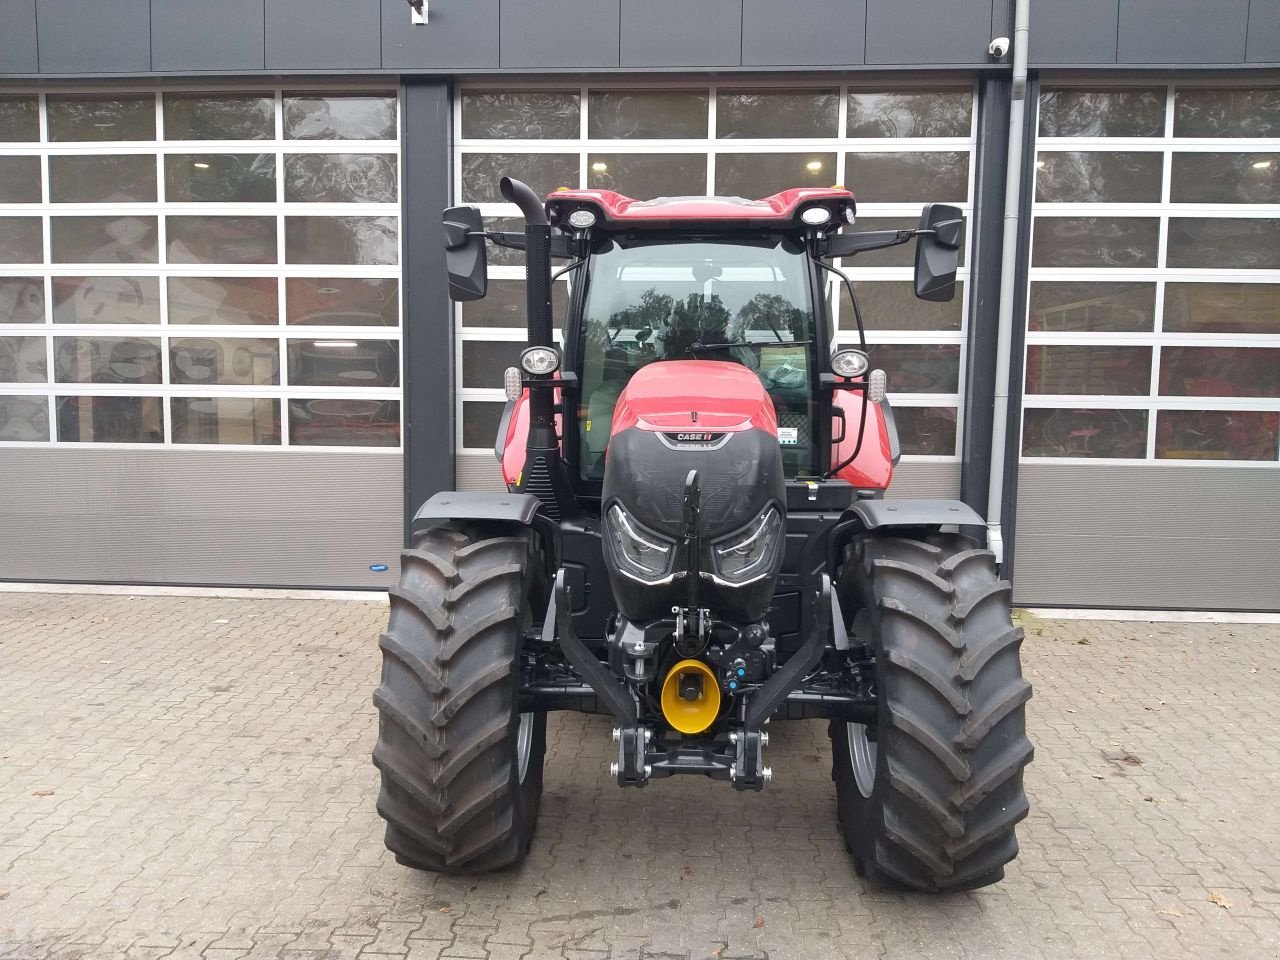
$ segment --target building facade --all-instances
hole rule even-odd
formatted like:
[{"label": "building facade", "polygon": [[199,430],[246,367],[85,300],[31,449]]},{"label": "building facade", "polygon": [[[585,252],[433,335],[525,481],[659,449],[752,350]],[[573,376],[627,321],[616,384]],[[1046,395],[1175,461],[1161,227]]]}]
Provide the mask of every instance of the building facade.
[{"label": "building facade", "polygon": [[[501,376],[523,343],[523,272],[518,252],[494,251],[489,298],[457,308],[447,301],[438,213],[453,202],[476,203],[496,227],[516,214],[495,192],[506,172],[546,192],[559,186],[611,188],[636,197],[712,193],[758,197],[789,186],[847,184],[858,197],[860,230],[910,224],[928,200],[959,204],[968,219],[956,300],[932,305],[911,296],[910,247],[861,256],[848,266],[863,304],[874,363],[887,370],[904,449],[893,495],[961,497],[986,512],[994,402],[1008,392],[1011,424],[1005,470],[1006,562],[1019,604],[1280,610],[1280,1],[1032,0],[1013,372],[1008,384],[995,384],[995,347],[1011,97],[1009,58],[990,55],[991,40],[1012,33],[1008,0],[427,0],[423,24],[404,0],[0,0],[0,509],[0,580],[376,587],[393,577],[408,515],[434,490],[498,485],[492,443],[502,404]],[[842,330],[853,331],[849,304],[832,282],[831,300]]]}]

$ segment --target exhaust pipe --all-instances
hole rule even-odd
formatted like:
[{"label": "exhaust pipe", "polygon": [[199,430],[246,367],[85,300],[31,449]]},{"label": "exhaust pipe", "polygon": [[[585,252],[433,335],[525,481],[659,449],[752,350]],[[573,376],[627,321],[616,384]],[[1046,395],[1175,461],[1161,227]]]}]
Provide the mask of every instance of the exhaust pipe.
[{"label": "exhaust pipe", "polygon": [[550,227],[542,201],[526,183],[509,177],[503,177],[500,182],[500,191],[504,199],[519,206],[526,223],[526,276],[528,341],[530,346],[553,346],[552,325]]},{"label": "exhaust pipe", "polygon": [[528,225],[547,226],[548,222],[542,202],[535,192],[524,182],[508,177],[503,177],[500,181],[500,191],[505,200],[518,206]]}]

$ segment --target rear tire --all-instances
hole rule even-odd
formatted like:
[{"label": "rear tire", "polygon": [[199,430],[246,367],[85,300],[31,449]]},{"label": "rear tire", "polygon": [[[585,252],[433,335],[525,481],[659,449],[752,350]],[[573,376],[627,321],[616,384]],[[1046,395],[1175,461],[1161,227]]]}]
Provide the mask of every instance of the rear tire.
[{"label": "rear tire", "polygon": [[518,714],[519,651],[542,585],[537,581],[538,557],[529,537],[490,535],[477,526],[452,523],[423,532],[403,554],[400,583],[390,591],[391,612],[387,631],[380,638],[383,660],[381,683],[373,697],[379,712],[379,738],[372,757],[382,776],[377,811],[387,822],[385,841],[399,863],[419,869],[448,873],[477,873],[508,867],[524,858],[534,833],[541,791],[545,738],[545,714]]},{"label": "rear tire", "polygon": [[839,586],[842,609],[853,616],[854,631],[873,645],[879,715],[875,728],[832,722],[833,769],[840,822],[857,871],[873,884],[916,891],[965,891],[999,881],[1018,850],[1014,827],[1028,812],[1022,774],[1034,751],[1025,734],[1025,704],[1032,690],[1022,678],[1018,653],[1023,633],[1010,622],[1010,583],[998,579],[992,553],[957,535],[935,535],[926,541],[868,536],[850,548]]}]

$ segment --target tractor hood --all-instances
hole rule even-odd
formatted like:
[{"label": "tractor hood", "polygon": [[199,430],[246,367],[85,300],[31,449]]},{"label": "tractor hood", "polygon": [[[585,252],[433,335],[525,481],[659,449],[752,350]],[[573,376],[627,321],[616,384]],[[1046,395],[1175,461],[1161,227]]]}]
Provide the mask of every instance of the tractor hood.
[{"label": "tractor hood", "polygon": [[613,436],[633,427],[652,431],[703,432],[737,432],[755,428],[777,437],[777,420],[773,404],[756,375],[739,363],[705,360],[677,360],[652,363],[636,372],[618,398],[612,424]]}]

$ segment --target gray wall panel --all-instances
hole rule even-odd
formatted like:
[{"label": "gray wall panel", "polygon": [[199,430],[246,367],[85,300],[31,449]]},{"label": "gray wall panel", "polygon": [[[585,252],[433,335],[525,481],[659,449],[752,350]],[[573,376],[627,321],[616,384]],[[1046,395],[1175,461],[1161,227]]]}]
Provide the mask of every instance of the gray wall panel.
[{"label": "gray wall panel", "polygon": [[[797,0],[784,4],[771,0],[743,0],[742,59],[743,66],[772,66],[849,65],[863,63],[866,20],[866,0]],[[816,25],[816,29],[797,29],[797,25]]]},{"label": "gray wall panel", "polygon": [[198,71],[263,69],[265,65],[264,43],[265,15],[263,0],[220,0],[217,4],[204,0],[164,0],[151,6],[151,37],[153,69],[157,71]]},{"label": "gray wall panel", "polygon": [[0,0],[0,73],[35,73],[38,69],[35,0]]},{"label": "gray wall panel", "polygon": [[619,66],[619,0],[501,0],[501,65],[505,68],[605,68]]},{"label": "gray wall panel", "polygon": [[[5,449],[0,486],[0,579],[121,582],[368,587],[384,586],[396,573],[402,535],[401,458],[393,454],[326,454],[292,451],[82,450],[78,449]],[[390,572],[375,575],[367,567],[387,563]]]},{"label": "gray wall panel", "polygon": [[37,24],[40,71],[46,73],[122,73],[145,72],[151,70],[150,47],[150,0],[37,0]]},{"label": "gray wall panel", "polygon": [[742,0],[621,0],[620,45],[622,67],[666,66],[738,66],[741,61],[742,19]]},{"label": "gray wall panel", "polygon": [[266,67],[273,69],[322,70],[376,68],[381,67],[381,16],[379,0],[266,0]]},{"label": "gray wall panel", "polygon": [[930,0],[868,0],[866,35],[866,64],[986,64],[992,17],[992,0],[949,0],[945,4]]},{"label": "gray wall panel", "polygon": [[1118,58],[1121,63],[1230,63],[1244,61],[1249,0],[1122,0],[1119,13]]},{"label": "gray wall panel", "polygon": [[1103,607],[1280,610],[1280,476],[1274,468],[1199,467],[1183,464],[1155,464],[1139,466],[1023,464],[1019,474],[1015,602],[1032,605],[1078,605]]},{"label": "gray wall panel", "polygon": [[1119,0],[1072,0],[1071,4],[1057,0],[1032,0],[1030,15],[1032,27],[1029,40],[1029,59],[1031,64],[1098,63],[1115,63],[1117,54],[1117,34],[1119,14]]},{"label": "gray wall panel", "polygon": [[411,10],[405,0],[381,0],[382,20],[382,66],[389,69],[398,68],[442,69],[447,68],[495,68],[499,66],[499,0],[466,0],[462,2],[434,2],[429,5],[429,24],[412,25]]},{"label": "gray wall panel", "polygon": [[1252,62],[1280,62],[1280,0],[1251,0],[1249,10],[1249,21],[1247,38],[1246,59]]}]

